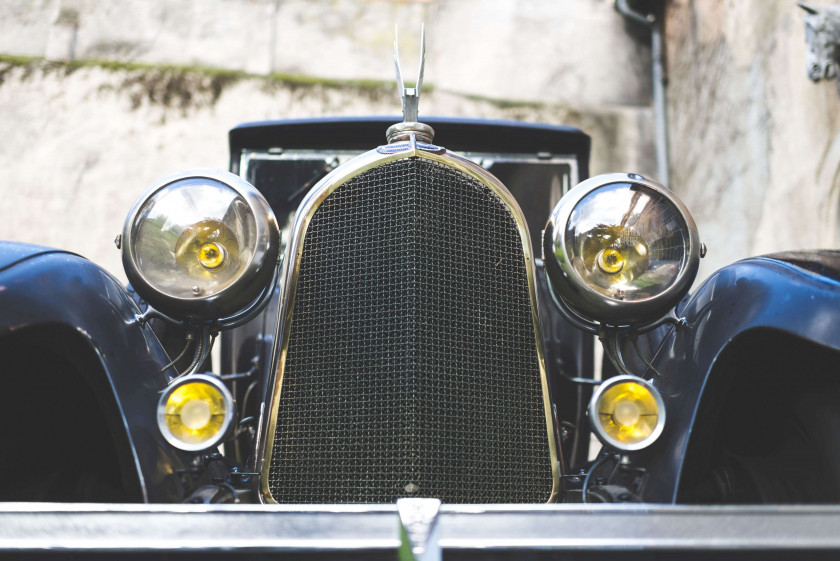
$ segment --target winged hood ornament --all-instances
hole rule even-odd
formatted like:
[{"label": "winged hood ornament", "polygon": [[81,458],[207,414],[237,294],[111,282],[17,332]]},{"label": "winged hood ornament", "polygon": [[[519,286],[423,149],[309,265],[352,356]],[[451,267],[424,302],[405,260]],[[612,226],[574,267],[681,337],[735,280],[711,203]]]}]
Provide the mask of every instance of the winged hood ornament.
[{"label": "winged hood ornament", "polygon": [[394,55],[394,60],[398,92],[401,101],[403,116],[403,122],[394,125],[389,128],[386,134],[389,143],[410,140],[413,132],[415,140],[420,142],[431,143],[434,136],[434,130],[429,126],[419,122],[419,100],[421,93],[424,74],[425,58],[425,25],[421,26],[420,47],[420,62],[415,87],[411,88],[405,87],[399,56],[397,27],[395,24]]}]

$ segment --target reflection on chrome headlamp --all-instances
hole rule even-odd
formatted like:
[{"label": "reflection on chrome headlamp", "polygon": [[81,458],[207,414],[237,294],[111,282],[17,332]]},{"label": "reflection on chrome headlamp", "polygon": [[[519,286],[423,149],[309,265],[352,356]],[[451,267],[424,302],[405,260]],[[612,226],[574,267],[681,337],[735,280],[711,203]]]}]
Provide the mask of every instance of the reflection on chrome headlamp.
[{"label": "reflection on chrome headlamp", "polygon": [[555,294],[584,319],[612,325],[630,324],[654,320],[661,316],[685,294],[696,276],[699,258],[699,245],[693,220],[681,202],[661,185],[633,174],[610,174],[586,180],[565,195],[552,213],[545,231],[544,248],[546,266]]},{"label": "reflection on chrome headlamp", "polygon": [[129,280],[139,295],[160,311],[179,319],[189,318],[202,321],[220,319],[240,311],[257,298],[271,280],[279,254],[279,232],[273,214],[264,198],[249,184],[231,173],[214,171],[187,172],[156,184],[135,204],[126,222],[123,235],[123,263]]}]

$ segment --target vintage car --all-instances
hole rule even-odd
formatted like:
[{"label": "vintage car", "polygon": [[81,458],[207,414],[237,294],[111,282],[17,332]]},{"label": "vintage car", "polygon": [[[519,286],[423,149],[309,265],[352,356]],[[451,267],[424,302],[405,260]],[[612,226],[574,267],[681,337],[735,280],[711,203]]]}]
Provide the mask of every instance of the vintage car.
[{"label": "vintage car", "polygon": [[[1,500],[165,503],[392,504],[401,499],[438,499],[445,504],[492,505],[564,503],[757,504],[837,503],[840,498],[840,376],[840,252],[793,252],[747,259],[715,272],[688,296],[705,249],[688,211],[675,195],[649,178],[627,172],[588,178],[589,136],[573,128],[512,122],[433,118],[418,122],[419,88],[404,88],[398,72],[405,119],[345,118],[249,123],[230,132],[230,171],[191,170],[155,183],[134,205],[117,240],[130,287],[84,258],[59,250],[6,242],[0,245],[0,345],[12,398],[3,409]],[[211,348],[219,337],[220,362],[211,365]],[[596,369],[595,349],[603,345],[603,368]],[[592,434],[603,446],[591,460]]]}]

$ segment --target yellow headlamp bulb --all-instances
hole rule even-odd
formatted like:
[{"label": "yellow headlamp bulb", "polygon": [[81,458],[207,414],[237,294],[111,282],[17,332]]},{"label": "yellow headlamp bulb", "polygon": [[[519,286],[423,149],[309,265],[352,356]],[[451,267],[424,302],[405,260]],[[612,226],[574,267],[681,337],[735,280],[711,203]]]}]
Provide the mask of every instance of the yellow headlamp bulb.
[{"label": "yellow headlamp bulb", "polygon": [[209,242],[202,245],[199,250],[197,258],[200,264],[207,269],[215,269],[223,265],[225,262],[227,252],[224,246],[221,244],[213,242]]},{"label": "yellow headlamp bulb", "polygon": [[209,275],[216,275],[223,269],[229,269],[228,265],[237,266],[239,257],[239,244],[233,231],[224,223],[214,220],[204,220],[187,228],[177,241],[175,248],[175,258],[178,265],[193,278],[197,280],[205,278]]},{"label": "yellow headlamp bulb", "polygon": [[601,251],[596,258],[596,262],[600,270],[606,274],[618,274],[624,267],[625,263],[625,259],[621,252],[613,248],[608,248]]}]

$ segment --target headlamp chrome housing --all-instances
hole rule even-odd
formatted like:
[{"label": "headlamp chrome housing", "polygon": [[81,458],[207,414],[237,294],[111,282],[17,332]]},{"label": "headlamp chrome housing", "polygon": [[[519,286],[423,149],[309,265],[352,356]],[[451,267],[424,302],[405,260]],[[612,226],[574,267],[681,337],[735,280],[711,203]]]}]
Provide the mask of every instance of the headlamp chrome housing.
[{"label": "headlamp chrome housing", "polygon": [[280,235],[276,220],[267,202],[255,188],[237,176],[225,171],[197,170],[171,176],[153,185],[134,205],[127,218],[122,236],[122,258],[127,278],[139,295],[157,310],[175,319],[203,322],[218,320],[221,324],[231,316],[248,308],[265,293],[277,269],[280,244]]},{"label": "headlamp chrome housing", "polygon": [[605,174],[582,182],[566,194],[552,212],[544,233],[543,246],[545,266],[555,295],[585,322],[614,326],[642,324],[659,319],[686,294],[696,276],[699,264],[700,246],[696,225],[683,203],[663,186],[635,174]]}]

